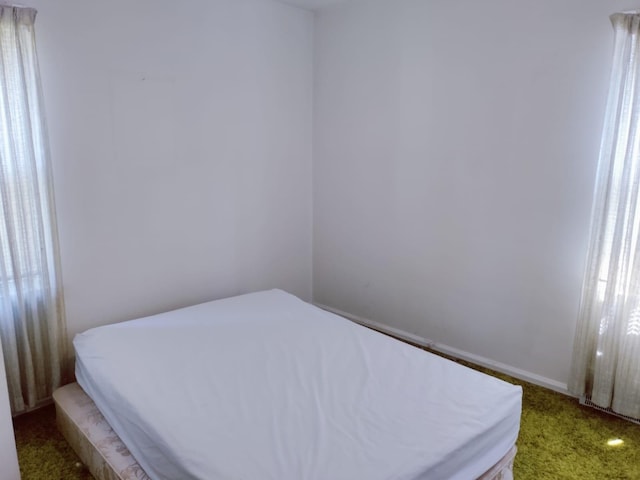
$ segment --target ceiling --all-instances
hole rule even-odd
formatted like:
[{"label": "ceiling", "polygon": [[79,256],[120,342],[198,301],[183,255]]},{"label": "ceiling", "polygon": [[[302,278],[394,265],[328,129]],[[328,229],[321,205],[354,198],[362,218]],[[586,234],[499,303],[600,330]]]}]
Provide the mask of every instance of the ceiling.
[{"label": "ceiling", "polygon": [[344,3],[350,0],[278,0],[285,3],[307,9],[312,10],[316,10],[336,4],[340,3]]}]

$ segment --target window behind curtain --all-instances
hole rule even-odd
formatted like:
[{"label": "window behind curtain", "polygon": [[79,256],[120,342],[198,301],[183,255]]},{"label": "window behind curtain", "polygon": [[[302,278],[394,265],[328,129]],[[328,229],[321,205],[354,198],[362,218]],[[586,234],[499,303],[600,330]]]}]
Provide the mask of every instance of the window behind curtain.
[{"label": "window behind curtain", "polygon": [[2,343],[12,411],[16,413],[32,408],[49,398],[54,390],[63,382],[66,360],[66,335],[59,263],[51,171],[36,48],[34,26],[37,11],[29,8],[0,6],[0,251],[1,255],[0,276],[0,339]]},{"label": "window behind curtain", "polygon": [[640,13],[615,13],[611,18],[614,29],[614,49],[612,73],[598,168],[592,217],[591,236],[574,349],[572,371],[569,386],[571,392],[592,404],[628,417],[640,419]]}]

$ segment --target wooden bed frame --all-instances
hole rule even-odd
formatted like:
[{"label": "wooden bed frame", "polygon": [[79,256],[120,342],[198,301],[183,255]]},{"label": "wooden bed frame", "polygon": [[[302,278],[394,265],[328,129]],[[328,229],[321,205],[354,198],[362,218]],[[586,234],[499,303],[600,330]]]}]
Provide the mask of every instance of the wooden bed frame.
[{"label": "wooden bed frame", "polygon": [[[53,396],[56,408],[56,415],[58,427],[68,442],[94,477],[98,480],[151,480],[109,425],[96,406],[76,382],[65,386],[54,392]],[[513,480],[513,465],[516,449],[515,444],[508,453],[495,465],[477,480]]]}]

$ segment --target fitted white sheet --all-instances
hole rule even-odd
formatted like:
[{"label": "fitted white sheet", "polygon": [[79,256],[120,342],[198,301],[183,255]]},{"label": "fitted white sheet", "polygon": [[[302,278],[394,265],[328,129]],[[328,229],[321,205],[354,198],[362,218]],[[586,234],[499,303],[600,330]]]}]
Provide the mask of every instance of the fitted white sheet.
[{"label": "fitted white sheet", "polygon": [[337,480],[429,479],[468,480],[479,477],[505,454],[518,438],[522,389],[415,348],[317,308],[277,289],[211,302],[137,320],[92,329],[75,337],[77,379],[146,472],[154,479]]}]

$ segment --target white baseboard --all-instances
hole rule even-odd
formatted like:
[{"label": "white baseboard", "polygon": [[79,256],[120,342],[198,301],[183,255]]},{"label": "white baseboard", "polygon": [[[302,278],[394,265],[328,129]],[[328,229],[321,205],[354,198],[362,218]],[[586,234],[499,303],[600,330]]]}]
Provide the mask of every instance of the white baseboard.
[{"label": "white baseboard", "polygon": [[408,342],[428,348],[434,351],[490,369],[539,386],[570,396],[566,383],[559,382],[540,375],[477,355],[442,344],[440,344],[431,340],[411,333],[342,311],[326,305],[315,303],[316,306],[330,312],[346,318],[357,323],[371,328]]}]

